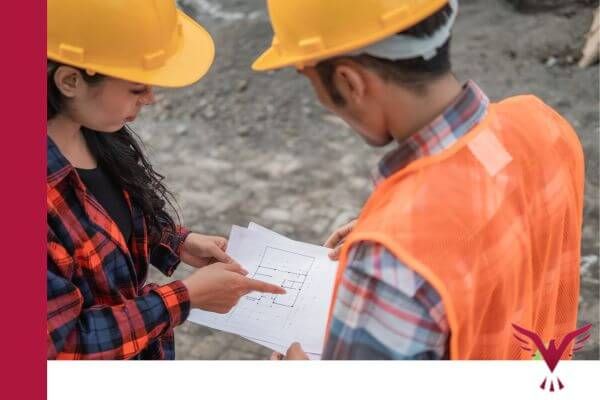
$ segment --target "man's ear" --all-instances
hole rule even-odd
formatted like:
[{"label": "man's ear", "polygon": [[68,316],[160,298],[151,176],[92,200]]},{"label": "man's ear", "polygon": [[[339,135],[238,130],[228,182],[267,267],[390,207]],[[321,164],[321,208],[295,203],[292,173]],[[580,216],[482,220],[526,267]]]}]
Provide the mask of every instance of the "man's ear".
[{"label": "man's ear", "polygon": [[366,83],[365,76],[360,72],[359,68],[352,64],[341,63],[336,65],[333,80],[333,82],[342,96],[349,102],[356,104],[361,104],[366,93]]},{"label": "man's ear", "polygon": [[67,66],[60,66],[56,71],[54,75],[54,81],[58,89],[65,97],[69,98],[73,98],[77,94],[80,89],[82,85],[82,77],[79,71],[73,67]]}]

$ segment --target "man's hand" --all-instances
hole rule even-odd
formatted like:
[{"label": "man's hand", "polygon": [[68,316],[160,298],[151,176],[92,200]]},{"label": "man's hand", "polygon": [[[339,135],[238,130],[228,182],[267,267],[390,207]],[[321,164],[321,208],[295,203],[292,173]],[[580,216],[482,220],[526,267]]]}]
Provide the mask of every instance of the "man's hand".
[{"label": "man's hand", "polygon": [[334,249],[329,253],[330,260],[338,260],[342,246],[346,238],[350,233],[358,220],[354,220],[336,230],[327,240],[323,246]]},{"label": "man's hand", "polygon": [[279,286],[256,280],[246,277],[247,273],[242,267],[237,264],[216,263],[200,269],[182,281],[188,290],[191,306],[193,308],[199,308],[206,311],[214,312],[224,314],[230,311],[238,302],[241,297],[253,291],[255,291],[278,294],[286,294],[285,290]]},{"label": "man's hand", "polygon": [[277,352],[273,352],[270,359],[273,360],[309,360],[308,355],[304,351],[299,343],[295,342],[289,348],[285,356]]},{"label": "man's hand", "polygon": [[225,238],[214,236],[208,236],[195,233],[190,233],[184,242],[181,253],[181,260],[185,263],[196,268],[201,268],[217,262],[228,263],[233,263],[233,260],[225,252],[228,242]]}]

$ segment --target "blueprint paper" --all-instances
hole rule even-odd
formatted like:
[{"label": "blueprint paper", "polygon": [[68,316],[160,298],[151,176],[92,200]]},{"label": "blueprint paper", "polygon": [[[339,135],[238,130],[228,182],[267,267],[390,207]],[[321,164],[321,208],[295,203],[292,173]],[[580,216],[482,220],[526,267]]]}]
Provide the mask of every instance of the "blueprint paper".
[{"label": "blueprint paper", "polygon": [[277,351],[286,350],[292,342],[299,342],[307,353],[320,354],[324,343],[325,331],[336,271],[337,264],[328,258],[329,249],[288,239],[263,228],[250,229],[234,226],[230,235],[227,253],[244,267],[252,278],[283,286],[288,292],[284,295],[277,295],[253,292],[243,297],[238,304],[227,314],[218,314],[195,309],[190,312],[189,321],[249,338]]}]

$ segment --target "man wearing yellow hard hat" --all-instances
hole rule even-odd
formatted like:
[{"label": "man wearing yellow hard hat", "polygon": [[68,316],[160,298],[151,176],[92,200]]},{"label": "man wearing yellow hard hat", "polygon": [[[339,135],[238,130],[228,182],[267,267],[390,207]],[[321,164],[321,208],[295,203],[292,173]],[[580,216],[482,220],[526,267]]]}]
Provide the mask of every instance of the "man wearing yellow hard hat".
[{"label": "man wearing yellow hard hat", "polygon": [[[565,335],[576,327],[579,287],[579,269],[584,177],[582,148],[575,132],[563,118],[536,97],[527,94],[492,103],[473,80],[461,85],[451,72],[450,55],[451,30],[458,13],[458,0],[267,0],[274,33],[272,45],[252,66],[259,71],[292,66],[309,79],[322,105],[348,122],[372,147],[395,143],[395,148],[378,163],[376,187],[357,220],[335,232],[326,245],[341,247],[339,265],[323,359],[524,359],[532,357],[513,337],[512,323],[537,332],[546,342]],[[288,359],[307,358],[297,343],[285,354]]]},{"label": "man wearing yellow hard hat", "polygon": [[[48,0],[47,73],[47,216],[48,224],[47,245],[47,358],[52,359],[174,359],[173,328],[186,320],[191,307],[222,313],[228,312],[246,292],[255,290],[283,294],[282,288],[246,278],[247,272],[225,254],[227,239],[193,233],[177,223],[177,218],[169,212],[172,197],[162,181],[164,177],[152,168],[134,134],[125,124],[135,119],[141,108],[154,103],[153,86],[180,87],[194,83],[207,72],[214,58],[214,45],[209,33],[174,6],[174,0]],[[170,277],[181,260],[199,269],[185,279],[161,286],[145,284],[149,262]]]}]

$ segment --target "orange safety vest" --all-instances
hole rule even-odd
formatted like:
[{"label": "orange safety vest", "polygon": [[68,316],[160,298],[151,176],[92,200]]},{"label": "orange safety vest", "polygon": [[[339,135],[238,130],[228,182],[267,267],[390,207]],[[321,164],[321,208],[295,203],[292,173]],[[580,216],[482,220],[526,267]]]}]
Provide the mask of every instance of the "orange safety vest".
[{"label": "orange safety vest", "polygon": [[450,148],[438,154],[415,161],[380,184],[366,204],[353,231],[349,236],[342,251],[330,315],[347,263],[349,249],[359,241],[378,242],[430,283],[441,295],[450,328],[450,359],[513,359],[530,358],[531,354],[522,350],[513,336],[512,322],[537,332],[544,341],[561,337],[575,328],[577,319],[584,177],[583,151],[575,132],[563,118],[534,96],[520,96],[490,105],[486,118]]}]

